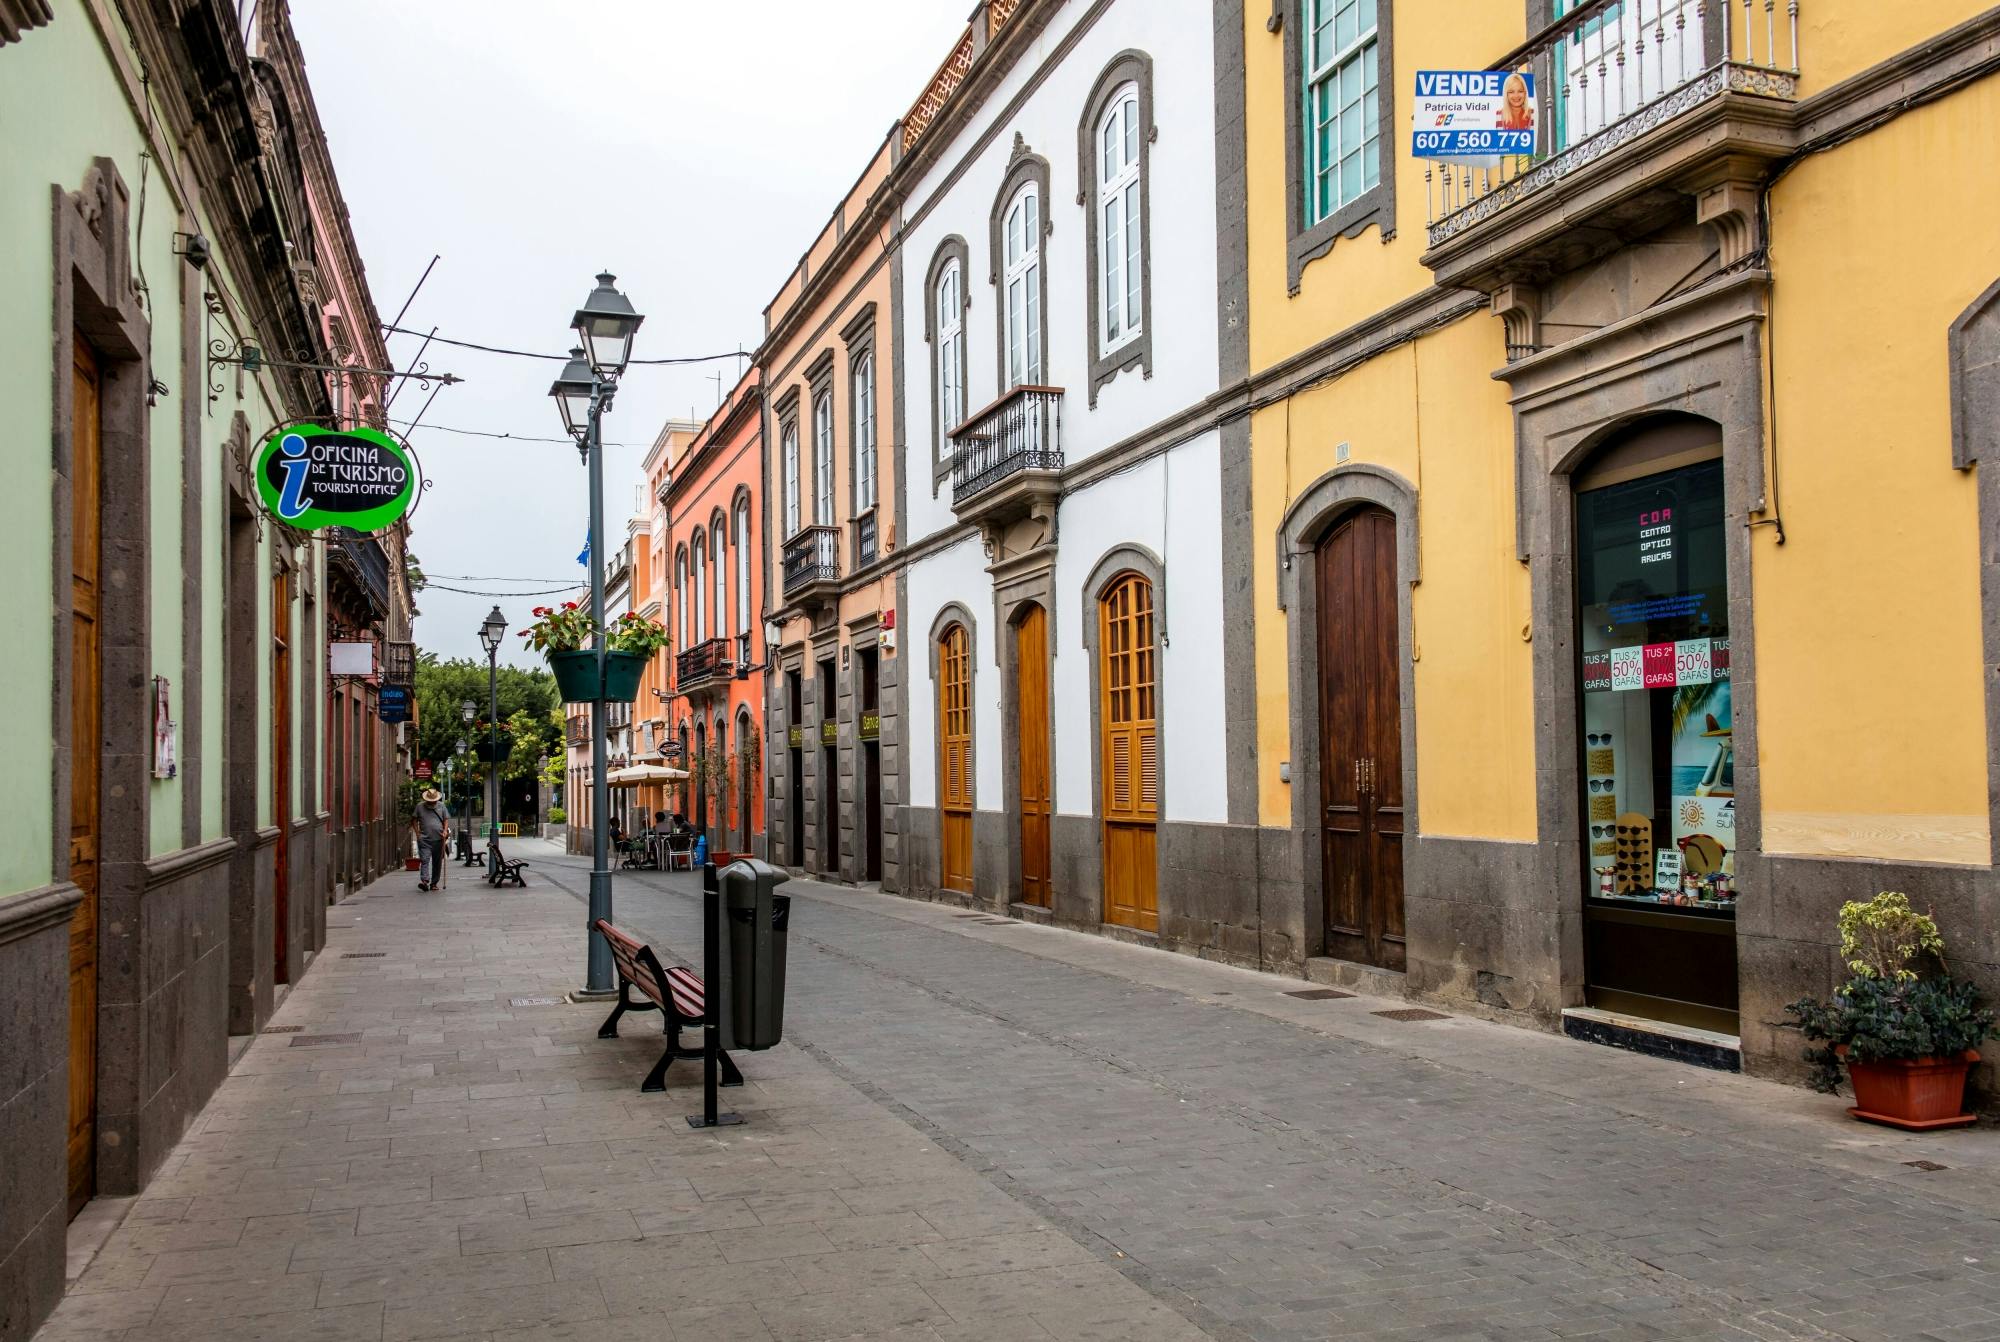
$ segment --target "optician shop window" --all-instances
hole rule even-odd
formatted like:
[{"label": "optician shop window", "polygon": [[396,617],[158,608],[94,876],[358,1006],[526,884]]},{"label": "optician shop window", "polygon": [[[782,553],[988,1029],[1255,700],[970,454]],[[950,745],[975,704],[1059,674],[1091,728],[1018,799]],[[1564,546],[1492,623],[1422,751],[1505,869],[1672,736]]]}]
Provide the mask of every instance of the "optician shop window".
[{"label": "optician shop window", "polygon": [[1579,635],[1587,896],[1592,903],[1734,916],[1737,842],[1722,461],[1717,458],[1579,490],[1577,496]]}]

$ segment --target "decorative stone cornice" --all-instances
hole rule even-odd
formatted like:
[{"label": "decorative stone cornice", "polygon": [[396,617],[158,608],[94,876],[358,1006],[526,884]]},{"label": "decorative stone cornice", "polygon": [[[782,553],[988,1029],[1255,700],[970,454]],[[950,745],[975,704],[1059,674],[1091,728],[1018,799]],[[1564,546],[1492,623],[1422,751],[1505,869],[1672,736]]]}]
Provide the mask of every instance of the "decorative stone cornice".
[{"label": "decorative stone cornice", "polygon": [[64,925],[84,895],[80,887],[68,882],[61,882],[0,899],[0,946]]}]

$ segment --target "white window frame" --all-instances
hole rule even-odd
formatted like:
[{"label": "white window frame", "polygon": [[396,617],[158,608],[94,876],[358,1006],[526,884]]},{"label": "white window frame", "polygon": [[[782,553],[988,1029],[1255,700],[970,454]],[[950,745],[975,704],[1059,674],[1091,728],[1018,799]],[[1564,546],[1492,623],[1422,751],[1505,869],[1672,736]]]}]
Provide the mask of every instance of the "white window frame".
[{"label": "white window frame", "polygon": [[728,606],[727,562],[725,557],[728,551],[725,524],[721,517],[717,515],[711,526],[711,547],[713,552],[714,622],[716,637],[728,637],[732,629]]},{"label": "white window frame", "polygon": [[1044,379],[1041,344],[1040,284],[1042,208],[1038,185],[1034,181],[1024,182],[1009,200],[1003,215],[1004,268],[1002,290],[1006,382],[1003,393],[1021,385],[1038,384]]},{"label": "white window frame", "polygon": [[698,644],[708,638],[706,617],[707,611],[706,536],[705,529],[698,529],[691,550],[691,584],[693,612],[693,637]]},{"label": "white window frame", "polygon": [[796,420],[790,420],[784,426],[781,468],[783,496],[785,539],[789,540],[800,530],[800,470],[798,428]]},{"label": "white window frame", "polygon": [[679,647],[684,651],[689,645],[689,622],[686,596],[688,567],[687,551],[683,548],[677,551],[674,582],[674,599],[676,610],[677,637]]},{"label": "white window frame", "polygon": [[964,380],[964,311],[963,272],[955,256],[947,262],[938,279],[934,301],[936,306],[938,402],[939,411],[938,444],[940,459],[947,464],[952,459],[953,447],[949,434],[963,421],[966,408]]},{"label": "white window frame", "polygon": [[[1124,84],[1112,94],[1111,104],[1097,125],[1095,140],[1097,151],[1098,264],[1101,356],[1113,353],[1142,336],[1145,321],[1143,287],[1140,280],[1144,263],[1141,109],[1138,83]],[[1120,158],[1113,160],[1107,136],[1122,121],[1116,132],[1116,150]],[[1118,261],[1117,283],[1113,282],[1112,260]]]},{"label": "white window frame", "polygon": [[875,507],[877,480],[874,364],[872,350],[863,353],[853,370],[851,393],[853,398],[855,433],[855,508],[857,515]]},{"label": "white window frame", "polygon": [[748,631],[752,626],[750,572],[750,557],[752,550],[749,537],[750,508],[747,497],[737,500],[735,512],[737,568],[738,621],[741,630]]},{"label": "white window frame", "polygon": [[[1367,82],[1371,73],[1379,77],[1380,6],[1392,0],[1305,0],[1301,42],[1303,100],[1302,121],[1306,226],[1316,225],[1379,185],[1382,171],[1383,129],[1378,120],[1372,141],[1367,135],[1367,118],[1380,110],[1376,88]],[[1335,104],[1331,120],[1336,136],[1331,163],[1322,161],[1319,129],[1324,120],[1319,111],[1322,96],[1338,99],[1341,78],[1348,69],[1354,69],[1357,93],[1350,101]],[[1360,179],[1353,192],[1342,191],[1339,168],[1348,155],[1341,152],[1340,133],[1349,117],[1356,118],[1356,150],[1360,155]],[[1329,39],[1336,37],[1340,12],[1351,6],[1356,11],[1357,31],[1354,38],[1318,59],[1320,28],[1330,27]],[[1376,21],[1365,29],[1357,27],[1362,6],[1375,7]]]},{"label": "white window frame", "polygon": [[815,507],[814,516],[816,525],[830,525],[834,522],[833,407],[831,392],[829,388],[820,392],[813,402],[813,429],[815,448]]}]

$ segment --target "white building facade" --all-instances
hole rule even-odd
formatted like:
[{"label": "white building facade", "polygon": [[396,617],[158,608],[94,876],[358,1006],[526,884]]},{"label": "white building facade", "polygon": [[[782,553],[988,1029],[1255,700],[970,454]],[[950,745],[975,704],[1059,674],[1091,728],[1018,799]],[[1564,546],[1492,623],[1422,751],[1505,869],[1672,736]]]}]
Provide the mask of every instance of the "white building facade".
[{"label": "white building facade", "polygon": [[906,122],[897,324],[905,559],[898,600],[909,783],[904,821],[910,894],[940,894],[1076,926],[1127,928],[1185,947],[1241,951],[1223,925],[1255,928],[1216,904],[1226,871],[1255,870],[1255,836],[1245,667],[1231,667],[1227,582],[1249,568],[1222,555],[1231,512],[1247,513],[1247,411],[1220,390],[1241,345],[1242,313],[1226,302],[1234,262],[1218,238],[1218,120],[1242,143],[1216,79],[1213,7],[1195,0],[1124,0],[1101,6],[1023,3],[997,25],[974,13],[972,59],[940,97],[937,83]]}]

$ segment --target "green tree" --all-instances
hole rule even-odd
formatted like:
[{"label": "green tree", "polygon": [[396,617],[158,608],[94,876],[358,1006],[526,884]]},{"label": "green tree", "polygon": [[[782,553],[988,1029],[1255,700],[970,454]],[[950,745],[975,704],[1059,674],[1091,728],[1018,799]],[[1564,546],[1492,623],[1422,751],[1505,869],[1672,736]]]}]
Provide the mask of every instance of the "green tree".
[{"label": "green tree", "polygon": [[[438,765],[454,754],[455,742],[463,736],[472,747],[475,734],[461,719],[460,704],[473,702],[477,719],[484,723],[489,711],[487,665],[472,659],[442,660],[428,651],[419,656],[416,672],[417,756]],[[511,733],[510,753],[501,770],[502,779],[533,777],[541,754],[560,754],[563,730],[560,701],[553,676],[546,671],[501,666],[497,678],[498,707],[504,732]],[[484,769],[468,754],[464,759],[469,768],[460,777],[484,782]]]}]

